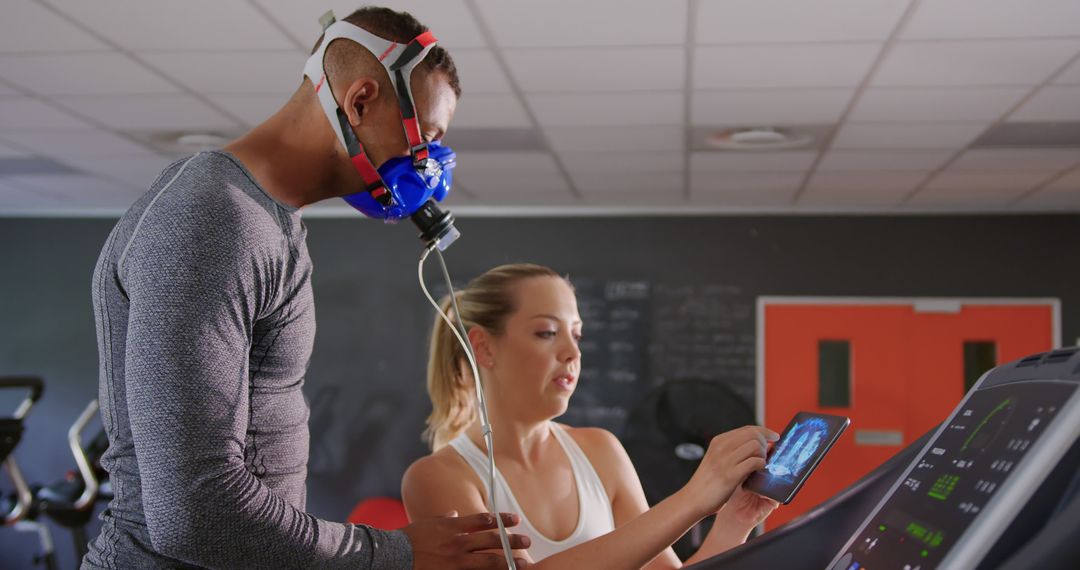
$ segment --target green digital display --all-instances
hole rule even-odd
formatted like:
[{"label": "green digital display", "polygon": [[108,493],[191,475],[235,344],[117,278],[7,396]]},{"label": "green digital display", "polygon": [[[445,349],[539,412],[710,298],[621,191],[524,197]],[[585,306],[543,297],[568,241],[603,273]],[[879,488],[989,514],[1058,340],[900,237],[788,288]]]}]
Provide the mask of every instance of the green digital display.
[{"label": "green digital display", "polygon": [[959,476],[947,474],[938,478],[933,485],[927,496],[940,500],[946,500],[955,488],[959,480]]}]

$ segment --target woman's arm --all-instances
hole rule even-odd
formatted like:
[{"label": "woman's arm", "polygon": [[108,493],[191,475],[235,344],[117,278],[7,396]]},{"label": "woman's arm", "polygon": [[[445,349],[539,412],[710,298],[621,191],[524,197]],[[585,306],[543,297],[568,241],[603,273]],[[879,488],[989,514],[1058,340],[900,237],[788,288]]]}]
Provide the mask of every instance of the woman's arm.
[{"label": "woman's arm", "polygon": [[[461,516],[490,512],[484,497],[484,488],[474,472],[459,458],[446,455],[431,455],[415,461],[404,474],[402,484],[402,498],[409,520],[413,521],[454,512]],[[514,550],[515,558],[524,560],[531,564],[532,560],[527,550]]]},{"label": "woman's arm", "polygon": [[744,543],[754,527],[761,523],[779,505],[776,501],[746,490],[740,485],[718,512],[712,528],[699,549],[686,561],[687,565],[704,560]]}]

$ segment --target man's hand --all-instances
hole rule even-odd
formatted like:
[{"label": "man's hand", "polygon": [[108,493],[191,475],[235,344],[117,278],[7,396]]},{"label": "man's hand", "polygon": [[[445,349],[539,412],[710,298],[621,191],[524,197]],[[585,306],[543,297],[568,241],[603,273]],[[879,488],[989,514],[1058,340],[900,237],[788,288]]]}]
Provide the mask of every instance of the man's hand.
[{"label": "man's hand", "polygon": [[[459,518],[455,511],[443,516],[420,520],[402,529],[413,546],[414,570],[505,570],[506,564],[498,533],[489,531],[498,528],[495,516],[486,512]],[[511,549],[527,549],[530,544],[529,538],[523,535],[509,534]],[[519,516],[509,513],[501,513],[504,527],[516,526],[520,521]],[[525,559],[515,558],[517,568],[525,568]]]}]

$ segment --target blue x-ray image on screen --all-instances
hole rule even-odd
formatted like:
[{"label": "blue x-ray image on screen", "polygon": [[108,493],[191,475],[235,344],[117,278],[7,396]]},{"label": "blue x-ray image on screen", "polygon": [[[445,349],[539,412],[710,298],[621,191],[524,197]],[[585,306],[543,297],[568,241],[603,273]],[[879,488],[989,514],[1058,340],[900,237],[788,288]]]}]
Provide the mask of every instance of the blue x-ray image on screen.
[{"label": "blue x-ray image on screen", "polygon": [[784,439],[778,442],[775,452],[766,465],[766,469],[776,482],[790,483],[796,480],[823,445],[828,441],[829,426],[822,418],[811,418],[802,422],[796,423]]},{"label": "blue x-ray image on screen", "polygon": [[769,455],[765,468],[756,472],[747,480],[746,488],[784,503],[789,502],[805,480],[848,424],[848,419],[844,417],[802,412],[794,417],[775,444]]}]

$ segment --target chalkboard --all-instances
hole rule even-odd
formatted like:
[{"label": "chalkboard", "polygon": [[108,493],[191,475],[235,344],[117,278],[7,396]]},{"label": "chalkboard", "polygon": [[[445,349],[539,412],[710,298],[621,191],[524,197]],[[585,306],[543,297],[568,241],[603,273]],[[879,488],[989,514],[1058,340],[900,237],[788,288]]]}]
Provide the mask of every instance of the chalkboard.
[{"label": "chalkboard", "polygon": [[649,391],[667,381],[693,378],[721,382],[727,385],[753,405],[755,351],[753,300],[735,286],[660,283],[654,284],[644,280],[603,280],[591,278],[574,278],[583,323],[581,382],[562,421],[572,425],[603,427],[617,434],[622,433],[627,416]]}]

